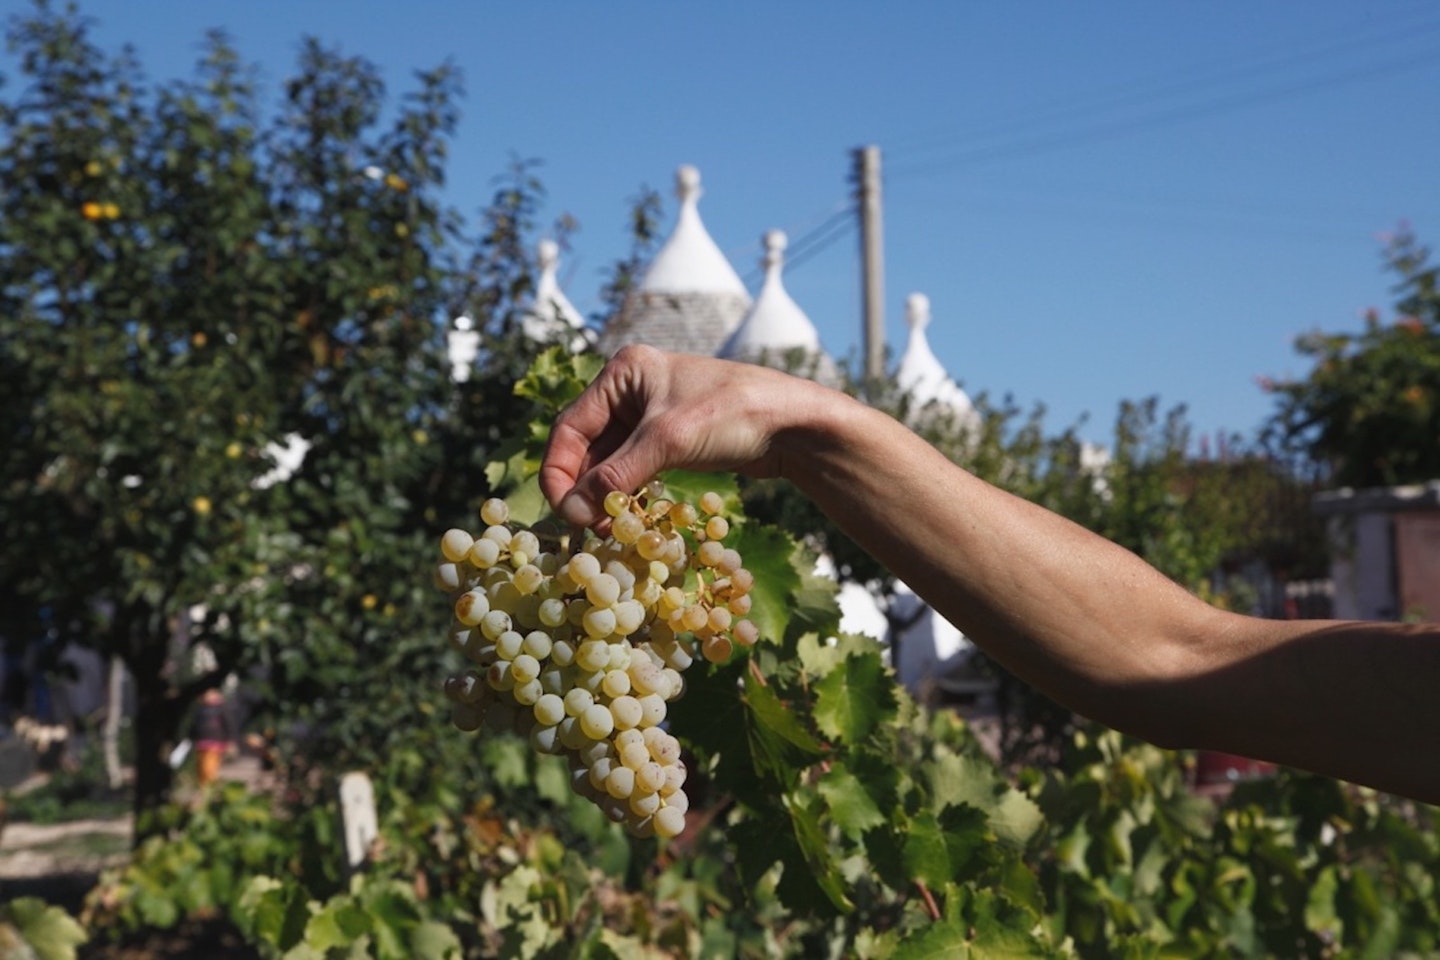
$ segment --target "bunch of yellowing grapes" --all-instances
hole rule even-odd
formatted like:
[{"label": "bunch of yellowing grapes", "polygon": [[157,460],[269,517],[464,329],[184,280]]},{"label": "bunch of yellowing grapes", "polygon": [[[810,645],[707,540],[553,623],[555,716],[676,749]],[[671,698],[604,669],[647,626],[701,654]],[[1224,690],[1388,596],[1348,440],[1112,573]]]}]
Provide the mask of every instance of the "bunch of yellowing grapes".
[{"label": "bunch of yellowing grapes", "polygon": [[754,580],[738,552],[723,543],[730,530],[719,494],[706,492],[694,505],[666,498],[663,484],[654,480],[635,495],[612,491],[603,504],[612,521],[608,537],[590,536],[571,554],[559,538],[510,525],[508,504],[498,499],[485,500],[480,515],[487,528],[477,536],[457,528],[443,534],[434,582],[451,596],[455,608],[448,641],[472,663],[468,672],[445,680],[454,724],[462,730],[512,730],[528,737],[535,750],[568,758],[572,787],[637,836],[673,837],[683,831],[688,803],[679,741],[664,728],[669,703],[684,691],[683,673],[699,655],[716,664],[729,660],[736,645],[749,647],[757,641],[757,626],[747,618]]}]

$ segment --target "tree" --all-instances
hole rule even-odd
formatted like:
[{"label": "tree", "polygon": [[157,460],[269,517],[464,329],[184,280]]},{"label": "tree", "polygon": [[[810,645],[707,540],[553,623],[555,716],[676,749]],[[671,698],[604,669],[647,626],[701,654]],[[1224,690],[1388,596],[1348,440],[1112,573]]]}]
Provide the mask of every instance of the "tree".
[{"label": "tree", "polygon": [[1286,381],[1263,380],[1261,385],[1276,395],[1279,408],[1266,428],[1277,446],[1309,456],[1327,467],[1334,485],[1364,487],[1422,482],[1440,477],[1440,329],[1440,291],[1436,288],[1440,268],[1430,264],[1429,251],[1404,227],[1391,240],[1383,254],[1388,268],[1398,276],[1396,318],[1387,324],[1373,309],[1367,314],[1363,330],[1356,333],[1311,332],[1297,339],[1296,350],[1315,364],[1306,378]]},{"label": "tree", "polygon": [[[0,469],[0,575],[12,621],[47,605],[68,628],[68,638],[124,660],[136,684],[137,811],[151,810],[170,787],[165,755],[194,696],[232,670],[262,671],[272,712],[294,711],[352,745],[397,726],[382,700],[355,706],[380,688],[412,712],[423,697],[404,664],[431,649],[426,589],[413,564],[449,494],[478,482],[448,473],[437,428],[452,402],[440,320],[462,293],[459,218],[438,201],[460,81],[449,65],[417,75],[417,87],[382,125],[384,89],[375,67],[307,40],[277,116],[265,119],[248,71],[222,35],[211,35],[194,80],[151,86],[128,52],[111,56],[90,41],[86,19],[42,4],[10,23],[8,38],[21,63],[20,82],[0,104],[0,409],[11,445]],[[287,482],[264,483],[276,445],[291,436],[310,444],[301,470]],[[214,652],[211,670],[173,670],[175,647],[199,641]],[[348,739],[334,725],[347,715],[357,722]],[[189,611],[204,611],[186,636]]]}]

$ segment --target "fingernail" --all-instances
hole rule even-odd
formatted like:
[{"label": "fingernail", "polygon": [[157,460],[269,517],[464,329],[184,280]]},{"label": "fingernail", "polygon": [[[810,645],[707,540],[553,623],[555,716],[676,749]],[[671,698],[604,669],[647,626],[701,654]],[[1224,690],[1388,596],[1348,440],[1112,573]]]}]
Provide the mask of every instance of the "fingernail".
[{"label": "fingernail", "polygon": [[597,511],[580,492],[571,492],[564,497],[558,507],[559,514],[567,521],[579,526],[588,527],[598,519]]}]

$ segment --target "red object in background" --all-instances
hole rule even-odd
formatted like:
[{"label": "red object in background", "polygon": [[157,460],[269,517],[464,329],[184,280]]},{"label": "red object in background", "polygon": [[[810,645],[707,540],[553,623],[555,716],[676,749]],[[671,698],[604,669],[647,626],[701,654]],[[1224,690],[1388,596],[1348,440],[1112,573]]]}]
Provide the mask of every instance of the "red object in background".
[{"label": "red object in background", "polygon": [[1195,778],[1196,784],[1202,786],[1231,783],[1261,778],[1273,775],[1277,769],[1275,764],[1231,754],[1209,751],[1199,751],[1196,756]]}]

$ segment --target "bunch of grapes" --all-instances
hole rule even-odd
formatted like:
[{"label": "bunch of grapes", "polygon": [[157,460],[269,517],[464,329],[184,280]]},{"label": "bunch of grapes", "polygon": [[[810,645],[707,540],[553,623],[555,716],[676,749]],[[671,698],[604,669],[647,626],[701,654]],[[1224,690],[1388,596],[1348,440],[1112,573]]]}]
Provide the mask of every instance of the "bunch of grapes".
[{"label": "bunch of grapes", "polygon": [[724,545],[729,528],[718,493],[704,493],[695,505],[668,499],[660,481],[653,481],[636,494],[610,492],[604,504],[612,525],[604,539],[590,535],[571,553],[562,537],[510,524],[508,505],[500,499],[485,500],[480,515],[487,528],[477,537],[459,528],[445,532],[434,582],[454,600],[449,642],[473,664],[466,673],[445,680],[454,724],[462,730],[512,730],[527,737],[536,751],[567,757],[572,787],[637,836],[673,837],[683,831],[688,804],[679,741],[664,728],[669,703],[684,691],[683,671],[699,656],[718,664],[757,641],[756,625],[747,619],[754,580],[737,551]]}]

